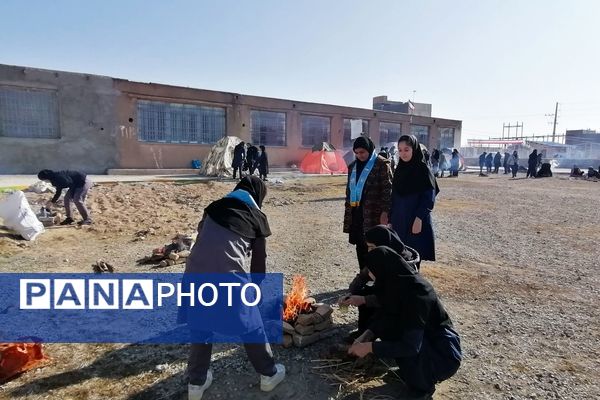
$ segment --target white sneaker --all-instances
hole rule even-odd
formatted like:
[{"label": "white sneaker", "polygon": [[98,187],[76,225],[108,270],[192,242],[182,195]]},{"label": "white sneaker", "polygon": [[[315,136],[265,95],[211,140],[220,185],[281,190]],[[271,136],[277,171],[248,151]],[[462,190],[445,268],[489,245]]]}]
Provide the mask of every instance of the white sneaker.
[{"label": "white sneaker", "polygon": [[201,386],[197,385],[188,384],[188,400],[201,400],[205,390],[209,388],[212,384],[213,376],[211,370],[207,371],[206,379],[205,383]]},{"label": "white sneaker", "polygon": [[260,386],[261,390],[267,392],[271,391],[285,378],[286,372],[284,365],[280,364],[275,365],[276,370],[276,374],[270,377],[268,376],[261,375],[260,382]]}]

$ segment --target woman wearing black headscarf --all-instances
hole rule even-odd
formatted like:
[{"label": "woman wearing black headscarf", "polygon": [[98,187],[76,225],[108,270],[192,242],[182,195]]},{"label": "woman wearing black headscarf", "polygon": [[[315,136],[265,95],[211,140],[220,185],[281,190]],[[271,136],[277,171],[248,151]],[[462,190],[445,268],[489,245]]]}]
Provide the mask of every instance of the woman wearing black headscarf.
[{"label": "woman wearing black headscarf", "polygon": [[[234,190],[223,198],[213,202],[205,209],[203,218],[198,227],[198,235],[197,240],[186,263],[185,274],[205,273],[236,274],[244,279],[248,271],[245,271],[246,259],[251,253],[250,273],[266,273],[266,239],[271,233],[266,215],[261,211],[262,204],[267,192],[267,187],[261,179],[255,176],[245,176],[236,186]],[[222,316],[233,320],[232,325],[241,326],[253,342],[244,344],[248,356],[255,369],[261,376],[261,390],[270,392],[285,376],[285,367],[280,364],[275,364],[269,344],[265,342],[257,343],[256,336],[265,334],[261,326],[252,325],[247,317],[235,315]],[[200,399],[212,381],[212,373],[209,369],[212,350],[212,343],[192,343],[188,364],[189,383],[188,388],[189,399]],[[195,337],[206,337],[207,341],[211,336],[210,332],[194,332]],[[180,322],[190,322],[186,315],[180,318]],[[217,332],[225,334],[230,332]]]},{"label": "woman wearing black headscarf", "polygon": [[[364,267],[354,279],[349,286],[350,295],[344,296],[340,301],[340,305],[352,305],[358,307],[358,330],[350,334],[349,338],[355,339],[364,333],[368,327],[376,310],[379,305],[375,293],[377,289],[374,285],[369,275],[368,267]],[[396,233],[392,229],[385,225],[377,225],[365,233],[365,237],[367,245],[369,251],[379,246],[386,246],[391,248],[403,257],[403,258],[415,272],[419,270],[420,258],[416,250],[404,245]]]},{"label": "woman wearing black headscarf", "polygon": [[392,194],[391,223],[394,230],[406,245],[417,250],[422,260],[428,260],[435,261],[435,250],[434,235],[431,217],[431,212],[434,206],[436,196],[439,191],[436,180],[424,160],[421,149],[416,137],[405,135],[399,139],[398,148],[400,157],[394,174]]},{"label": "woman wearing black headscarf", "polygon": [[528,164],[528,168],[526,176],[526,179],[530,177],[535,178],[536,176],[538,162],[538,158],[537,149],[534,149],[530,155],[529,154]]},{"label": "woman wearing black headscarf", "polygon": [[363,357],[372,352],[379,358],[395,358],[398,365],[397,373],[406,384],[411,393],[431,396],[435,390],[435,384],[453,376],[459,368],[462,357],[459,337],[453,328],[451,320],[440,301],[432,285],[413,269],[399,254],[389,247],[381,246],[368,253],[367,260],[369,271],[378,287],[377,293],[380,309],[369,328],[371,338],[379,338],[381,341],[370,341],[353,344],[349,350],[350,354]]},{"label": "woman wearing black headscarf", "polygon": [[348,167],[348,182],[346,188],[346,195],[343,232],[349,234],[349,242],[355,245],[360,270],[365,267],[364,258],[367,253],[367,248],[364,237],[364,233],[375,225],[388,223],[388,217],[391,200],[392,176],[389,160],[377,155],[374,144],[368,137],[361,136],[353,142],[353,149],[356,159]]}]

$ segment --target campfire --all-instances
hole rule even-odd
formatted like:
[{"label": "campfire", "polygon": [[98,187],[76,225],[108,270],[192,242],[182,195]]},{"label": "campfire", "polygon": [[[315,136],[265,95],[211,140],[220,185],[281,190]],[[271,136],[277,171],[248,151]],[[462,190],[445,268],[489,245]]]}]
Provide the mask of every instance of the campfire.
[{"label": "campfire", "polygon": [[308,292],[305,280],[303,276],[294,276],[293,281],[292,289],[288,296],[284,298],[283,325],[284,336],[283,337],[283,346],[287,348],[293,346],[300,347],[304,347],[313,343],[334,333],[332,329],[332,307],[323,303],[317,303],[315,299],[307,296]]}]

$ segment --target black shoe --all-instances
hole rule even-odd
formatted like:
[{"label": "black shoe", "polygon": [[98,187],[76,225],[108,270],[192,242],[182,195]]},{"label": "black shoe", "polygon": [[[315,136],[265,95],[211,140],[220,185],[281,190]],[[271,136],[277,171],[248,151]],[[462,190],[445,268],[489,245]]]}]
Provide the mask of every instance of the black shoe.
[{"label": "black shoe", "polygon": [[92,220],[90,219],[86,219],[81,221],[80,220],[77,224],[80,226],[85,225],[90,225],[92,224]]},{"label": "black shoe", "polygon": [[69,217],[67,218],[60,223],[60,225],[64,226],[66,225],[70,225],[74,223],[74,220],[71,218]]}]

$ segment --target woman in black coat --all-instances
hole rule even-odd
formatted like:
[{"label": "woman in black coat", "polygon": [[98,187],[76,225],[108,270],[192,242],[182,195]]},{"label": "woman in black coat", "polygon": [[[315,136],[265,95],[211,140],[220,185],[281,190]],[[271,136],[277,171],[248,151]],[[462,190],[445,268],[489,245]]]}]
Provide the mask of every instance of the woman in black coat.
[{"label": "woman in black coat", "polygon": [[[350,334],[350,338],[355,339],[364,333],[370,324],[373,316],[376,310],[379,306],[375,293],[376,288],[374,287],[373,282],[369,276],[369,270],[365,266],[349,285],[350,295],[344,296],[340,301],[340,305],[352,305],[358,307],[358,330]],[[368,251],[380,246],[386,246],[393,249],[402,256],[412,269],[418,272],[420,264],[420,257],[417,251],[409,247],[405,246],[396,233],[392,229],[385,225],[378,225],[365,232],[365,238]]]},{"label": "woman in black coat", "polygon": [[233,179],[236,179],[236,173],[239,172],[239,179],[242,180],[242,171],[245,163],[246,155],[245,142],[241,141],[238,145],[235,146],[234,151],[232,163],[233,173]]},{"label": "woman in black coat", "polygon": [[[353,343],[348,352],[353,355],[363,357],[372,352],[379,358],[394,358],[398,366],[397,373],[406,384],[409,394],[430,397],[435,390],[435,384],[453,376],[460,366],[462,355],[459,336],[453,328],[452,322],[431,284],[419,274],[396,252],[391,248],[383,246],[373,249],[367,256],[368,268],[377,288],[376,295],[381,306],[367,332],[371,333],[369,341]],[[372,341],[377,337],[381,341]]]},{"label": "woman in black coat", "polygon": [[528,168],[526,177],[528,178],[530,177],[535,178],[537,170],[538,158],[537,149],[534,149],[530,155],[529,154],[528,164]]},{"label": "woman in black coat", "polygon": [[439,192],[436,179],[425,162],[421,149],[416,137],[405,135],[399,139],[398,146],[400,157],[393,177],[391,214],[390,218],[392,227],[404,244],[418,251],[422,260],[435,261],[435,243],[431,212],[434,206],[436,196]]},{"label": "woman in black coat", "polygon": [[261,151],[261,152],[256,163],[257,168],[259,172],[260,178],[264,181],[266,181],[268,173],[269,173],[269,165],[268,158],[264,144],[259,146]]}]

